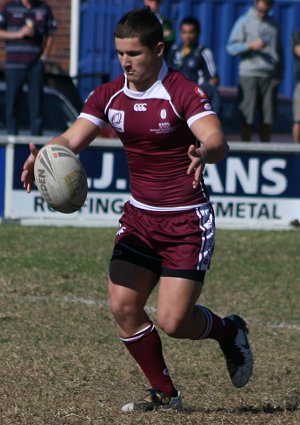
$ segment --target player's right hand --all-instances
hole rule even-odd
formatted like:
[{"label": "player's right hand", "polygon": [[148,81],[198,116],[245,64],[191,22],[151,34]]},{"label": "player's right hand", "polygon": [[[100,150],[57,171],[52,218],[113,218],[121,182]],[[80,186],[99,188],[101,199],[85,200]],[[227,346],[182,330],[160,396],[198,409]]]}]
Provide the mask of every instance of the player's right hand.
[{"label": "player's right hand", "polygon": [[23,170],[21,176],[21,181],[23,184],[24,189],[29,193],[31,191],[34,180],[34,163],[39,151],[35,145],[31,143],[30,145],[29,143],[30,154],[25,162],[23,166]]}]

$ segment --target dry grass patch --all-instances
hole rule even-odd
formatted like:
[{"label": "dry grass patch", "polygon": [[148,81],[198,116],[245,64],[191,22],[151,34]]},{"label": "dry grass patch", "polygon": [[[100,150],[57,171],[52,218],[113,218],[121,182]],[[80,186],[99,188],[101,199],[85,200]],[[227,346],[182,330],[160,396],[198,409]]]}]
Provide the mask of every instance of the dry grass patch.
[{"label": "dry grass patch", "polygon": [[[4,425],[121,425],[149,424],[254,425],[296,425],[300,423],[299,353],[300,349],[299,296],[300,262],[295,259],[299,248],[299,232],[264,232],[220,231],[212,270],[208,275],[202,299],[203,303],[224,315],[234,312],[244,315],[249,322],[255,361],[254,375],[249,385],[240,390],[233,388],[227,375],[222,356],[214,341],[197,342],[173,340],[162,334],[165,356],[174,380],[183,395],[185,409],[182,413],[164,412],[126,414],[120,412],[120,406],[143,393],[148,384],[118,339],[113,321],[107,307],[107,269],[114,233],[113,229],[45,228],[0,226],[0,261],[0,423]],[[155,318],[155,292],[148,305],[151,316]]]}]

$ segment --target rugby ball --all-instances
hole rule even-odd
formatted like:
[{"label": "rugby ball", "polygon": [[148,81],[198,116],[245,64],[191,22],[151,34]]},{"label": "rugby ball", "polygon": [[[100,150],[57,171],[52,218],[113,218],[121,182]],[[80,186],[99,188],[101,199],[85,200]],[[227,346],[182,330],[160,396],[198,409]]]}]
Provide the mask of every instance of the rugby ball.
[{"label": "rugby ball", "polygon": [[34,169],[35,183],[40,193],[43,198],[51,208],[62,213],[69,214],[78,211],[82,206],[86,199],[88,189],[87,182],[87,178],[83,167],[80,161],[74,153],[69,149],[61,145],[55,144],[47,144],[39,152],[35,160]]}]

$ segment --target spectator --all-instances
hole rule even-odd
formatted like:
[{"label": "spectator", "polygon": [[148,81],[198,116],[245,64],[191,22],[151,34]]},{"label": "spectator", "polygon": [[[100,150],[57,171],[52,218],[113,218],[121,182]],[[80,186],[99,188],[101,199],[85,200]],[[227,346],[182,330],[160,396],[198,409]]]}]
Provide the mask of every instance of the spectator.
[{"label": "spectator", "polygon": [[172,46],[168,59],[168,64],[173,68],[181,71],[188,77],[194,81],[206,91],[210,98],[213,110],[218,113],[220,108],[220,97],[217,88],[219,83],[219,79],[212,51],[205,46],[199,43],[199,38],[201,34],[201,26],[197,19],[191,17],[187,17],[180,22],[180,34],[182,42],[181,44]]},{"label": "spectator", "polygon": [[174,28],[172,22],[169,18],[166,17],[161,15],[159,11],[160,7],[161,4],[163,0],[144,0],[144,4],[145,6],[150,8],[150,9],[157,17],[162,25],[163,28],[164,42],[165,47],[164,52],[164,57],[167,58],[171,47],[173,44],[175,40],[175,33]]},{"label": "spectator", "polygon": [[296,70],[296,85],[294,90],[293,103],[293,117],[294,121],[293,130],[293,141],[296,143],[300,143],[300,29],[298,29],[292,33],[292,50],[295,58]]},{"label": "spectator", "polygon": [[5,76],[7,88],[6,111],[6,117],[7,133],[11,135],[18,135],[17,109],[23,85],[26,81],[28,85],[28,96],[29,102],[31,135],[42,135],[42,101],[44,69],[44,64],[51,47],[54,33],[56,29],[56,23],[50,8],[45,2],[38,0],[16,0],[14,1],[8,1],[0,10],[0,39],[5,40],[6,59],[5,64]]},{"label": "spectator", "polygon": [[254,0],[254,6],[249,9],[247,13],[239,18],[232,29],[227,45],[227,50],[230,55],[240,55],[239,75],[240,79],[239,84],[239,108],[241,112],[241,140],[250,142],[254,123],[257,109],[260,113],[259,136],[261,141],[270,141],[271,137],[271,130],[276,104],[276,98],[281,77],[282,71],[282,55],[279,37],[279,26],[269,14],[273,4],[273,0]]}]

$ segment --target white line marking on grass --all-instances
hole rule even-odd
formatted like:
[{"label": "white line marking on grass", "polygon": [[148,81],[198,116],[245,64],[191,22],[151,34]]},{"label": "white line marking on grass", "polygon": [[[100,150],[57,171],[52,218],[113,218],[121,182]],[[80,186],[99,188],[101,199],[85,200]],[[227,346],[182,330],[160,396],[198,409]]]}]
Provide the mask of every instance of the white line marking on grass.
[{"label": "white line marking on grass", "polygon": [[[65,296],[64,298],[63,296],[63,301],[73,303],[77,303],[87,305],[99,305],[103,302],[97,302],[96,300],[92,299],[85,299],[81,297],[71,296]],[[102,303],[106,305],[107,305],[107,301],[106,303]]]},{"label": "white line marking on grass", "polygon": [[292,324],[290,324],[283,322],[276,324],[269,324],[270,327],[276,329],[286,329],[300,331],[300,325]]},{"label": "white line marking on grass", "polygon": [[[106,307],[108,306],[108,300],[102,300],[88,299],[71,295],[72,296],[64,296],[60,298],[59,297],[39,296],[23,296],[22,299],[28,300],[32,302],[47,301],[53,301],[67,303],[75,303],[85,305],[95,306],[96,305]],[[300,332],[300,325],[295,324],[291,324],[284,322],[278,323],[268,323],[267,326],[273,329],[292,330]],[[156,306],[150,305],[146,305],[145,309],[148,313],[155,314],[156,312]]]}]

